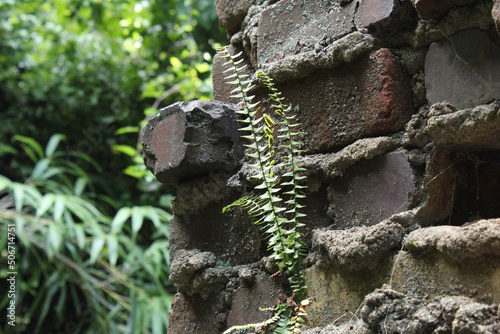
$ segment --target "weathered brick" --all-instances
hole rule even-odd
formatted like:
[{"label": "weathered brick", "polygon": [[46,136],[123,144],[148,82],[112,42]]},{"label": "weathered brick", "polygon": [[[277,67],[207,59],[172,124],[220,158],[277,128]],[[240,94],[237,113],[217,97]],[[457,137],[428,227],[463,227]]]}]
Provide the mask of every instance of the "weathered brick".
[{"label": "weathered brick", "polygon": [[212,204],[196,213],[186,214],[179,216],[175,215],[170,223],[170,250],[171,258],[175,258],[175,254],[178,250],[185,249],[200,249],[201,251],[214,253],[218,260],[229,263],[233,265],[244,264],[257,261],[262,256],[261,251],[261,239],[259,231],[259,227],[253,224],[254,219],[250,218],[241,208],[236,208],[227,213],[222,213],[222,208],[232,203],[231,198],[226,201]]},{"label": "weathered brick", "polygon": [[335,229],[345,229],[346,227],[372,225],[376,224],[393,215],[410,209],[412,195],[416,189],[417,178],[408,160],[408,151],[399,150],[375,158],[371,160],[364,160],[350,168],[344,177],[335,179],[329,189],[331,215],[334,216]]},{"label": "weathered brick", "polygon": [[264,321],[268,319],[272,316],[272,312],[268,311],[260,311],[259,308],[269,308],[274,306],[277,299],[280,286],[267,275],[257,275],[255,279],[254,285],[250,287],[240,287],[233,295],[232,307],[228,315],[227,322],[227,326],[230,327],[238,325],[243,325],[251,323],[256,323]]},{"label": "weathered brick", "polygon": [[299,0],[286,0],[277,3],[262,12],[258,30],[258,62],[261,64],[281,59],[288,56],[302,52],[314,50],[315,45],[322,43],[328,43],[352,31],[354,27],[353,20],[356,2],[352,2],[342,6],[339,1]]},{"label": "weathered brick", "polygon": [[410,80],[390,50],[386,49],[380,49],[357,59],[351,63],[329,70],[317,71],[305,79],[288,82],[277,87],[282,91],[286,103],[292,105],[292,113],[297,115],[296,121],[302,125],[304,149],[309,153],[327,152],[349,144],[360,138],[384,135],[400,131],[411,116],[413,112]]},{"label": "weathered brick", "polygon": [[201,299],[199,296],[187,296],[181,293],[175,295],[169,314],[169,323],[168,334],[175,334],[197,333],[202,334],[216,334],[222,332],[225,321],[226,308],[224,295],[214,296],[206,300]]},{"label": "weathered brick", "polygon": [[369,28],[372,33],[379,33],[385,30],[389,30],[398,27],[402,27],[411,23],[416,22],[416,14],[412,4],[408,1],[378,0],[365,0],[360,2],[359,3],[359,7],[355,14],[354,21],[358,28]]},{"label": "weathered brick", "polygon": [[492,16],[496,26],[497,31],[500,35],[500,0],[494,0],[494,2],[492,10]]},{"label": "weathered brick", "polygon": [[192,101],[176,103],[162,109],[158,115],[150,119],[144,129],[142,140],[144,151],[145,164],[155,175],[160,182],[167,184],[177,183],[183,179],[206,175],[212,172],[227,171],[235,170],[239,166],[239,162],[243,155],[243,151],[240,136],[237,130],[239,126],[234,112],[236,108],[234,105],[211,101]]},{"label": "weathered brick", "polygon": [[[225,77],[232,73],[224,73],[224,71],[229,68],[223,64],[227,61],[225,59],[217,56],[213,60],[212,76],[213,90],[214,101],[215,100],[233,103],[238,103],[240,100],[231,97],[231,91],[236,87],[227,83]],[[253,72],[248,59],[244,53],[242,53],[239,59],[244,61],[239,66],[247,65],[246,69],[243,70],[242,73],[251,75]],[[242,50],[234,46],[230,46],[229,50],[232,55],[236,55]]]},{"label": "weathered brick", "polygon": [[259,24],[258,49],[258,61],[259,65],[279,60],[294,55],[310,51],[316,51],[321,48],[359,28],[370,28],[372,33],[377,33],[384,30],[402,26],[415,21],[416,17],[415,11],[410,3],[391,0],[338,1],[302,0],[289,0],[280,2],[263,11]]},{"label": "weathered brick", "polygon": [[458,108],[466,108],[490,102],[495,99],[500,98],[500,40],[494,31],[484,32],[477,29],[471,29],[456,34],[448,38],[432,44],[426,56],[425,67],[425,81],[427,93],[427,98],[430,104],[446,101]]},{"label": "weathered brick", "polygon": [[450,9],[455,6],[463,6],[473,4],[479,0],[414,0],[414,5],[420,17],[430,19],[437,19],[442,17],[447,14]]},{"label": "weathered brick", "polygon": [[227,30],[230,34],[234,34],[236,32],[240,30],[240,26],[246,15],[249,9],[254,2],[253,0],[217,0],[216,3],[217,14],[219,18],[219,24]]}]

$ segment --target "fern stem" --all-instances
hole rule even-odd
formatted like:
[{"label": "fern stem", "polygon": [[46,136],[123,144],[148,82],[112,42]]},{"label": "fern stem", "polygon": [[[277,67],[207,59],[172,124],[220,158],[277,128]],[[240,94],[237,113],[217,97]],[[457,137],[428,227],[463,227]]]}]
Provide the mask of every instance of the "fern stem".
[{"label": "fern stem", "polygon": [[[279,238],[279,242],[282,249],[285,250],[286,246],[283,241],[284,239],[280,229],[278,210],[273,201],[274,194],[270,190],[274,187],[268,179],[268,175],[266,174],[263,161],[265,161],[262,146],[258,145],[257,130],[251,120],[250,112],[251,114],[251,108],[249,104],[250,99],[247,94],[249,87],[247,89],[243,89],[245,83],[241,79],[238,68],[232,58],[226,46],[221,51],[223,52],[224,56],[227,60],[236,76],[235,80],[237,85],[242,88],[241,92],[243,97],[244,110],[245,110],[247,116],[250,120],[249,124],[251,129],[251,136],[256,148],[257,157],[257,161],[259,168],[262,172],[262,177],[266,192],[269,198],[269,202],[273,216],[274,227],[277,228]],[[285,255],[284,263],[288,262],[287,255]],[[280,272],[286,265],[282,267],[280,265]]]}]

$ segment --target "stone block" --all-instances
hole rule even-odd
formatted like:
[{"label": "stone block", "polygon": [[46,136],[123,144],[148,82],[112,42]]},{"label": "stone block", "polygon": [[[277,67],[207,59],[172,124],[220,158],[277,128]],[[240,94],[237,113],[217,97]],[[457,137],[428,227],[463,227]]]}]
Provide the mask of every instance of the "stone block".
[{"label": "stone block", "polygon": [[416,14],[412,4],[408,1],[378,0],[364,0],[359,2],[359,6],[354,17],[354,23],[359,28],[368,28],[373,35],[384,31],[403,27],[415,22],[416,22]]},{"label": "stone block", "polygon": [[430,47],[425,59],[425,81],[427,93],[427,98],[430,104],[446,101],[458,108],[467,108],[490,102],[500,98],[500,43],[498,35],[491,32],[484,32],[477,29],[471,29],[456,34],[441,41],[433,43]]},{"label": "stone block", "polygon": [[365,332],[390,333],[400,333],[403,327],[405,333],[411,334],[424,333],[496,333],[500,332],[500,319],[497,305],[487,305],[479,303],[471,298],[463,296],[440,296],[430,300],[416,297],[408,298],[409,297],[384,285],[383,289],[378,289],[366,296],[363,307],[360,312],[361,317],[369,329]]},{"label": "stone block", "polygon": [[280,286],[277,282],[272,280],[268,275],[257,275],[253,287],[242,287],[235,291],[233,295],[232,306],[227,318],[227,327],[263,322],[272,316],[272,311],[260,311],[259,308],[272,308],[276,303]]},{"label": "stone block", "polygon": [[357,271],[365,269],[372,270],[379,266],[392,250],[400,248],[404,235],[404,229],[400,224],[387,221],[368,227],[355,227],[345,230],[332,230],[328,229],[322,230],[315,230],[313,234],[312,246],[317,258],[317,264],[324,268],[333,267],[348,271]]},{"label": "stone block", "polygon": [[[304,133],[302,138],[306,152],[311,153],[328,152],[349,144],[361,138],[379,136],[394,133],[403,129],[405,123],[410,119],[413,112],[410,78],[403,72],[402,68],[390,50],[386,49],[380,49],[357,59],[351,63],[333,69],[317,71],[306,78],[278,85],[278,89],[282,92],[286,103],[292,106],[292,113],[296,115],[296,121],[301,124],[301,129]],[[267,110],[263,104],[263,110]]]},{"label": "stone block", "polygon": [[243,147],[238,130],[239,126],[235,112],[237,106],[211,101],[191,101],[176,103],[162,109],[158,115],[150,119],[144,129],[142,140],[145,164],[154,174],[159,181],[165,184],[175,184],[185,179],[207,175],[211,173],[223,171],[233,171],[239,166],[239,162],[243,155]]},{"label": "stone block", "polygon": [[371,160],[363,160],[352,167],[345,173],[344,177],[334,179],[329,189],[330,209],[330,215],[333,217],[336,229],[343,229],[347,227],[372,225],[376,224],[393,215],[410,209],[413,195],[417,188],[416,184],[418,180],[408,159],[409,151],[400,150],[376,157]]},{"label": "stone block", "polygon": [[224,294],[211,296],[211,298],[204,300],[195,295],[190,297],[178,292],[175,296],[169,314],[169,323],[168,334],[175,334],[197,333],[202,334],[215,334],[222,333],[227,315],[227,310],[228,306]]},{"label": "stone block", "polygon": [[[231,98],[231,92],[236,86],[228,84],[225,77],[232,73],[222,73],[229,67],[223,66],[226,59],[216,56],[215,56],[213,60],[212,76],[213,90],[213,94],[214,100],[222,101],[237,104],[241,99]],[[242,72],[245,74],[252,75],[253,73],[250,63],[244,52],[240,57],[243,61],[239,66],[247,65],[247,68]],[[232,55],[236,55],[242,50],[234,46],[230,46],[229,50]]]},{"label": "stone block", "polygon": [[204,252],[211,252],[216,256],[217,260],[234,265],[250,263],[257,261],[262,257],[261,246],[262,241],[260,236],[259,227],[253,224],[253,220],[240,208],[236,208],[227,213],[222,213],[222,208],[227,205],[231,204],[235,197],[231,197],[223,202],[214,203],[200,210],[196,213],[186,213],[181,216],[175,215],[170,223],[170,253],[171,259],[175,259],[177,251],[184,249],[198,249]]},{"label": "stone block", "polygon": [[408,2],[389,0],[342,1],[298,0],[288,0],[279,2],[263,11],[259,24],[258,45],[258,64],[261,65],[286,58],[290,56],[311,51],[318,51],[338,39],[350,33],[358,28],[369,28],[372,33],[378,33],[384,30],[398,28],[416,21],[416,15],[413,6]]},{"label": "stone block", "polygon": [[284,58],[299,53],[314,50],[315,46],[323,43],[329,44],[334,40],[351,32],[354,28],[353,20],[356,6],[356,1],[343,5],[338,1],[298,0],[288,0],[279,2],[263,11],[260,20],[258,30],[258,63],[263,64]]},{"label": "stone block", "polygon": [[216,0],[216,6],[217,14],[219,18],[219,24],[227,30],[231,34],[233,34],[240,30],[240,26],[246,15],[249,9],[254,2],[253,0]]},{"label": "stone block", "polygon": [[451,8],[455,6],[463,6],[473,4],[479,0],[413,0],[416,9],[420,17],[428,19],[437,19],[442,17],[446,15]]}]

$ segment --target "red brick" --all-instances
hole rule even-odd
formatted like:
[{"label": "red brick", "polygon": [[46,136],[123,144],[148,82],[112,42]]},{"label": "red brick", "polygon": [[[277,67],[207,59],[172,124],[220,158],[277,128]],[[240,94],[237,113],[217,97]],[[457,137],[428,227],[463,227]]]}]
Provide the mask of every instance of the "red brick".
[{"label": "red brick", "polygon": [[144,129],[142,140],[144,151],[145,164],[155,175],[160,182],[167,184],[177,183],[185,179],[221,171],[234,171],[239,165],[239,161],[243,155],[242,143],[237,129],[239,128],[234,111],[237,106],[211,101],[192,101],[177,103],[162,109],[158,115],[150,119]]},{"label": "red brick", "polygon": [[304,148],[309,153],[328,152],[347,145],[360,138],[385,135],[397,132],[403,129],[404,124],[409,120],[413,112],[410,80],[390,50],[386,49],[380,49],[334,69],[318,71],[306,78],[283,84],[277,87],[282,91],[286,103],[292,105],[292,113],[297,115],[296,121],[302,125]]},{"label": "red brick", "polygon": [[427,93],[427,98],[430,104],[446,101],[458,108],[465,108],[487,103],[500,98],[500,40],[494,31],[484,32],[477,29],[472,29],[461,32],[441,41],[432,44],[426,56],[425,65],[425,82]]}]

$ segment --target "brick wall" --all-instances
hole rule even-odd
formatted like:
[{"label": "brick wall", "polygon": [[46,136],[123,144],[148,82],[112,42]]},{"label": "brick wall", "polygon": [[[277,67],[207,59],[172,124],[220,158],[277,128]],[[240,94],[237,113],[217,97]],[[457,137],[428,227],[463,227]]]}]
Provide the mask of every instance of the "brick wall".
[{"label": "brick wall", "polygon": [[[228,32],[233,52],[242,51],[250,75],[260,68],[275,80],[301,126],[305,152],[298,161],[308,175],[305,239],[309,253],[304,261],[307,286],[315,301],[308,309],[310,320],[303,333],[499,333],[500,271],[500,40],[500,1],[484,0],[351,0],[216,0],[221,24]],[[167,107],[146,126],[143,139],[146,164],[163,183],[175,186],[174,217],[170,224],[171,279],[179,289],[171,308],[169,334],[219,334],[230,326],[262,321],[271,315],[257,309],[274,305],[283,288],[271,275],[276,272],[258,228],[240,209],[223,214],[221,209],[251,189],[252,182],[237,129],[235,100],[223,78],[221,59],[215,57],[213,74],[214,98],[223,102],[187,101]],[[256,96],[266,100],[257,80]]]}]

